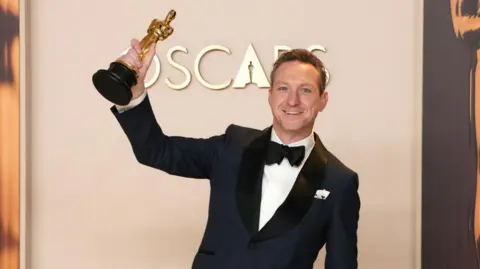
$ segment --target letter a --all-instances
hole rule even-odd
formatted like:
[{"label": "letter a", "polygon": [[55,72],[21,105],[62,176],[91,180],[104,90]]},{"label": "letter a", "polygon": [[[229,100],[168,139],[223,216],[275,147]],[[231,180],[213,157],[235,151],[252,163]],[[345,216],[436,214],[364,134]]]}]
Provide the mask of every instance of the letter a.
[{"label": "letter a", "polygon": [[232,88],[245,88],[246,85],[250,83],[254,83],[260,88],[269,88],[270,84],[262,66],[254,49],[251,43],[244,56],[243,62],[241,64],[236,76]]}]

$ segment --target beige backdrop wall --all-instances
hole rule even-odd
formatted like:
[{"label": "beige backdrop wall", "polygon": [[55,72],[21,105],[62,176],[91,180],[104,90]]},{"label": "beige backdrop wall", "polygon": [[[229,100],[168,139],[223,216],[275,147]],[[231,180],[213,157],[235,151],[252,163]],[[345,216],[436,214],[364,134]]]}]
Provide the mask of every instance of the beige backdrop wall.
[{"label": "beige backdrop wall", "polygon": [[[316,52],[325,62],[333,78],[329,86],[330,102],[325,112],[320,115],[316,129],[330,150],[360,174],[362,206],[359,234],[359,258],[361,268],[409,269],[417,263],[418,191],[419,133],[421,85],[419,80],[421,40],[421,4],[414,1],[294,1],[247,0],[243,1],[156,1],[152,0],[122,1],[110,0],[92,1],[31,0],[29,27],[30,85],[28,89],[29,103],[29,208],[28,223],[30,254],[28,259],[32,269],[77,268],[153,269],[157,268],[180,269],[189,268],[204,228],[209,191],[207,181],[176,178],[140,165],[136,162],[126,138],[109,110],[110,104],[97,93],[91,82],[91,76],[99,68],[104,68],[128,46],[131,38],[142,38],[152,18],[163,18],[171,7],[176,9],[175,34],[157,47],[162,66],[161,78],[149,91],[157,118],[167,134],[204,137],[222,132],[230,122],[260,128],[270,125],[271,118],[266,99],[268,90],[250,86],[245,89],[207,90],[194,77],[194,56],[207,45],[223,45],[231,50],[231,56],[221,52],[211,53],[201,61],[204,78],[217,84],[234,77],[249,44],[253,44],[266,72],[270,72],[274,57],[274,46],[307,47],[311,45],[326,46],[328,53]],[[177,53],[174,58],[192,72],[192,83],[183,91],[170,90],[165,83],[166,76],[176,83],[183,82],[183,74],[169,65],[166,56],[168,50],[176,45],[187,47],[188,53]],[[322,268],[323,254],[319,258],[317,268]]]}]

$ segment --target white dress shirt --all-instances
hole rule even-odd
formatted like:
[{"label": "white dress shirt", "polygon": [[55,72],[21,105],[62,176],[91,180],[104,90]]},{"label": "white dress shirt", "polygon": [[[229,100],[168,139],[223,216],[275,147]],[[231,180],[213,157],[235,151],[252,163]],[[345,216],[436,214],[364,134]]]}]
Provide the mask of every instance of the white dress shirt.
[{"label": "white dress shirt", "polygon": [[271,140],[283,145],[287,145],[292,147],[297,146],[305,146],[305,156],[300,166],[296,167],[291,166],[289,162],[286,158],[279,164],[265,165],[264,170],[262,184],[262,192],[259,225],[260,230],[272,217],[278,208],[284,201],[291,190],[306,160],[314,147],[315,143],[313,133],[306,138],[297,142],[289,144],[282,143],[273,129],[272,128],[271,136]]},{"label": "white dress shirt", "polygon": [[[287,144],[289,146],[305,146],[305,157],[299,167],[292,167],[286,158],[279,164],[265,165],[264,170],[262,184],[262,193],[260,210],[259,229],[261,229],[272,217],[278,208],[285,200],[292,188],[301,169],[314,147],[315,143],[313,131],[311,135],[298,142]],[[140,104],[145,98],[147,94],[145,90],[143,95],[132,101],[128,105],[122,106],[116,105],[117,110],[121,113],[130,109]],[[271,140],[280,144],[286,145],[281,142],[274,130],[272,128],[271,136]]]}]

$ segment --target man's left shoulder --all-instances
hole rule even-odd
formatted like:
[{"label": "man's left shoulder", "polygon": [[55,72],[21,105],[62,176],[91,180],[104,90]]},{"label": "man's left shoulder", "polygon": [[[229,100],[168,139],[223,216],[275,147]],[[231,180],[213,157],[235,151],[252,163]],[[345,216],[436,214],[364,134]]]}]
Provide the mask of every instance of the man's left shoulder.
[{"label": "man's left shoulder", "polygon": [[353,187],[358,188],[359,181],[359,177],[357,172],[334,155],[333,153],[329,152],[328,155],[328,167],[331,171],[332,179],[337,186],[344,188],[348,186],[353,184]]}]

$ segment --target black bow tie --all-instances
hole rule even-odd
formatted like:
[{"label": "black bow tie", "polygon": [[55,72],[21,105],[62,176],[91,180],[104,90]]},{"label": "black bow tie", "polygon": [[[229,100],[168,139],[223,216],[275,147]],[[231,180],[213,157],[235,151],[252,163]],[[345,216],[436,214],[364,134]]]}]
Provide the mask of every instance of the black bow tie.
[{"label": "black bow tie", "polygon": [[299,166],[303,160],[305,155],[305,147],[301,146],[291,147],[274,142],[270,141],[266,160],[266,164],[269,165],[276,163],[276,164],[280,164],[284,158],[287,158],[289,162],[292,166]]}]

